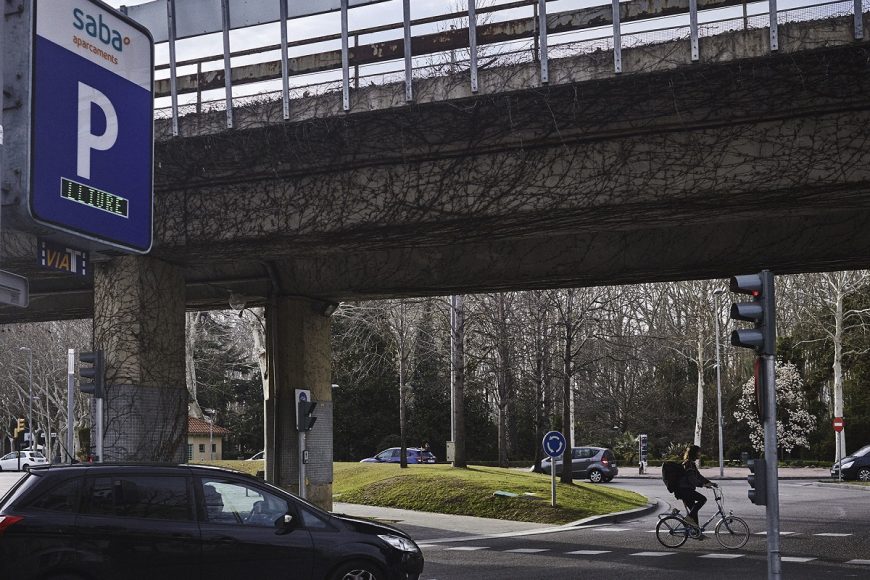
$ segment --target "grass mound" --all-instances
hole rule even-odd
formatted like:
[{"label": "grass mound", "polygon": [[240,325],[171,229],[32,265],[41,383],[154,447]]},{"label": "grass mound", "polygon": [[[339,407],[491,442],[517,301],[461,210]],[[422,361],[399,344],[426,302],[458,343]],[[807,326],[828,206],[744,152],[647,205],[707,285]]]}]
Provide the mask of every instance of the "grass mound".
[{"label": "grass mound", "polygon": [[[403,470],[396,464],[335,463],[334,468],[334,497],[336,501],[431,512],[553,524],[562,524],[591,516],[616,512],[647,505],[646,498],[637,494],[603,485],[583,483],[569,484],[557,483],[557,508],[550,506],[550,477],[514,469],[482,467],[455,469],[447,465],[412,465]],[[496,492],[507,492],[516,496],[493,495]]]}]

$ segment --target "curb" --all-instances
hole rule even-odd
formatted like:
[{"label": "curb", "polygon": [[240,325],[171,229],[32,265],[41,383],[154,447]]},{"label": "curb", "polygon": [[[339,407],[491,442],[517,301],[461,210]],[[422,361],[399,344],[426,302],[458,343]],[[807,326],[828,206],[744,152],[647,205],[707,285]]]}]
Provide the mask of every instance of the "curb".
[{"label": "curb", "polygon": [[814,486],[819,487],[827,487],[839,489],[844,489],[856,491],[870,492],[870,486],[858,485],[846,483],[821,482],[817,481],[814,484]]},{"label": "curb", "polygon": [[661,502],[657,500],[652,503],[648,497],[646,506],[609,514],[605,514],[596,516],[592,516],[560,526],[560,528],[570,528],[616,522],[634,518],[634,517],[646,515],[658,509]]}]

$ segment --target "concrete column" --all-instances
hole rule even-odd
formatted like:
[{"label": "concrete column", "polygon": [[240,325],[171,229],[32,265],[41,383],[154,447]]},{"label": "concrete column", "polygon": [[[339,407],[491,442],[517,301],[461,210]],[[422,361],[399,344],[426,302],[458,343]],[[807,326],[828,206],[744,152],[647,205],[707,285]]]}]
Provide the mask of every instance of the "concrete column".
[{"label": "concrete column", "polygon": [[318,405],[313,415],[317,417],[316,425],[306,434],[306,446],[309,452],[309,461],[306,465],[306,498],[326,510],[332,510],[332,492],[333,470],[330,318],[322,314],[321,304],[306,299],[278,298],[273,303],[266,321],[274,327],[269,329],[271,368],[275,381],[270,381],[268,401],[265,408],[267,429],[266,454],[267,462],[274,462],[266,470],[271,482],[294,493],[299,493],[299,441],[297,429],[295,389],[309,389]]},{"label": "concrete column", "polygon": [[185,286],[181,272],[176,266],[148,257],[125,256],[94,264],[94,347],[106,352],[107,387],[104,402],[105,432],[103,447],[105,461],[134,461],[183,462],[185,458],[188,395],[185,382]]}]

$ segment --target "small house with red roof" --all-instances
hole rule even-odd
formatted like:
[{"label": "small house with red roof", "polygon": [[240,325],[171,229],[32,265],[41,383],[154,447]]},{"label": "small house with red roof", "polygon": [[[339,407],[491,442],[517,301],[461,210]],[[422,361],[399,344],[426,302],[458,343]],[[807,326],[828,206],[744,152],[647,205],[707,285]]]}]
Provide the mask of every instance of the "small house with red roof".
[{"label": "small house with red roof", "polygon": [[188,416],[187,461],[204,461],[214,459],[218,460],[222,459],[223,438],[231,434],[229,430],[218,425],[209,423],[209,421]]}]

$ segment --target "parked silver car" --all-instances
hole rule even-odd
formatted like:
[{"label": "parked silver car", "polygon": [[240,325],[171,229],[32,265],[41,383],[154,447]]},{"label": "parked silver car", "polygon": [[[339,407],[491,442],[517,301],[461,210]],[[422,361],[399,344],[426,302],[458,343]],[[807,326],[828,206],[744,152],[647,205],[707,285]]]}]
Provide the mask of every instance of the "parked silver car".
[{"label": "parked silver car", "polygon": [[[571,463],[572,479],[588,479],[594,483],[605,483],[610,481],[619,473],[612,450],[606,448],[585,446],[572,448],[572,456]],[[547,457],[541,461],[541,470],[547,474],[551,474],[551,459]],[[558,457],[555,463],[556,474],[561,476],[562,468],[562,458]]]}]

